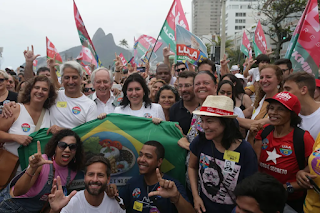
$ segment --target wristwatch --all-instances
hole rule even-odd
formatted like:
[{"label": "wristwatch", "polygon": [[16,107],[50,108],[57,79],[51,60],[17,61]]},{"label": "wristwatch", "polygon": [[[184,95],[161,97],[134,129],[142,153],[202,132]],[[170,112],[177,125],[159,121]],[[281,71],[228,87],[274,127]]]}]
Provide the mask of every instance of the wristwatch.
[{"label": "wristwatch", "polygon": [[290,182],[288,182],[286,183],[287,187],[287,192],[289,193],[293,193],[294,191],[294,189]]}]

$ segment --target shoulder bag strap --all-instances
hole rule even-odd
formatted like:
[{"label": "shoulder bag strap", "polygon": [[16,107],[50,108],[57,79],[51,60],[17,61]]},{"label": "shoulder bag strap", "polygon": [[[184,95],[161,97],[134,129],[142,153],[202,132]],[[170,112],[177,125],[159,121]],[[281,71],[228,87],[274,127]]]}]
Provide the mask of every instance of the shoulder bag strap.
[{"label": "shoulder bag strap", "polygon": [[46,111],[45,109],[42,109],[42,111],[37,123],[35,128],[35,132],[39,130],[43,121],[44,116]]},{"label": "shoulder bag strap", "polygon": [[305,158],[305,152],[304,137],[305,131],[302,129],[298,127],[297,126],[294,130],[293,137],[293,141],[294,149],[296,157],[299,167],[300,170],[303,170],[307,164],[306,165]]}]

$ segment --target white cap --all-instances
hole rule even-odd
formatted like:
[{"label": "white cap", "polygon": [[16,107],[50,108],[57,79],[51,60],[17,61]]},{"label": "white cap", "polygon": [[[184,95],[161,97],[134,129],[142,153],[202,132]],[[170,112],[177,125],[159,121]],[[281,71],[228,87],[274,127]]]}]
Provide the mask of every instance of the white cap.
[{"label": "white cap", "polygon": [[248,85],[247,84],[247,80],[242,74],[238,73],[235,74],[235,75],[238,79],[242,79],[244,82],[244,86]]},{"label": "white cap", "polygon": [[236,65],[232,65],[231,70],[230,68],[231,73],[233,71],[237,71],[241,69]]}]

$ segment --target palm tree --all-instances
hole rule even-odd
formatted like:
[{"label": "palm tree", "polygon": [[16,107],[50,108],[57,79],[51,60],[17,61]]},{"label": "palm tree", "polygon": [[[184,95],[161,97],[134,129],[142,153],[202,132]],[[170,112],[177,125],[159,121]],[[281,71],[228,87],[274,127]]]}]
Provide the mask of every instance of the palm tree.
[{"label": "palm tree", "polygon": [[[225,51],[229,56],[229,52],[233,51],[232,50],[231,47],[233,46],[234,42],[233,40],[229,39],[228,40],[228,36],[225,43]],[[221,44],[221,37],[219,36],[217,36],[218,41],[212,41],[217,45],[215,46],[219,46],[220,48]],[[223,57],[222,55],[221,57]]]},{"label": "palm tree", "polygon": [[123,40],[120,40],[119,45],[124,47],[129,48],[128,43],[125,39],[121,39]]},{"label": "palm tree", "polygon": [[228,53],[228,59],[230,60],[229,65],[232,66],[230,65],[235,65],[239,64],[241,69],[243,69],[243,65],[245,61],[245,56],[240,50],[240,49],[233,50],[231,49]]}]

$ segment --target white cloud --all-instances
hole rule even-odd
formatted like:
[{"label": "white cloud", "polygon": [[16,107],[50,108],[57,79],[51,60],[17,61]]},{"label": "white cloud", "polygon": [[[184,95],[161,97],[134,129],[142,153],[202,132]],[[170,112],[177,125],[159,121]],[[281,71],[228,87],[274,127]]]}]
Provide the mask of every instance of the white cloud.
[{"label": "white cloud", "polygon": [[[3,69],[7,66],[12,66],[14,69],[24,62],[23,51],[33,43],[36,52],[44,56],[46,55],[45,39],[46,35],[56,47],[59,52],[80,44],[75,24],[73,12],[73,1],[69,0],[57,0],[53,1],[45,0],[0,0],[0,47],[4,47],[2,63],[0,68]],[[146,34],[156,38],[162,26],[173,0],[163,0],[159,1],[153,0],[119,0],[115,1],[87,0],[76,0],[76,3],[91,39],[99,26],[104,30],[106,34],[112,33],[117,44],[122,39],[126,39],[131,47],[133,44],[133,37],[138,37],[142,34]],[[191,28],[191,0],[181,0],[184,11],[185,12]]]}]

